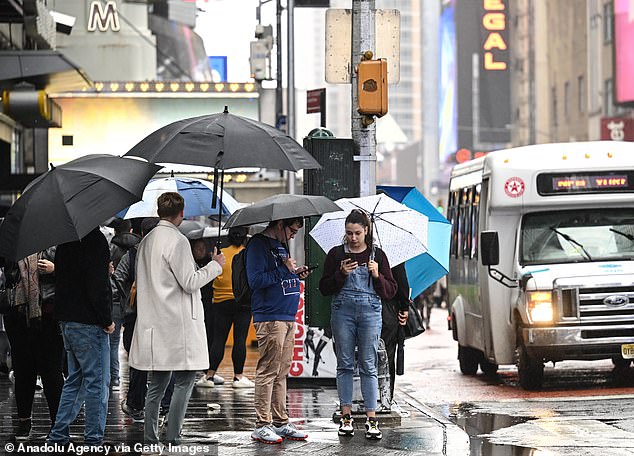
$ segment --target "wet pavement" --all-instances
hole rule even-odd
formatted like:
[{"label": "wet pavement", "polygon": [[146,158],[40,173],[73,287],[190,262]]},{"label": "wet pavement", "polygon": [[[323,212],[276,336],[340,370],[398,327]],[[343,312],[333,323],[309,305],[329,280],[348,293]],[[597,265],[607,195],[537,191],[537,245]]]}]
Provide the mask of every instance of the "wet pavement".
[{"label": "wet pavement", "polygon": [[[392,417],[383,414],[383,440],[369,442],[359,430],[352,438],[337,436],[337,424],[332,420],[338,404],[334,381],[318,382],[311,379],[289,379],[288,406],[291,421],[309,433],[309,439],[305,442],[284,441],[281,445],[266,445],[251,440],[250,436],[255,418],[253,406],[253,389],[234,389],[230,383],[212,388],[195,388],[190,401],[183,429],[183,446],[171,454],[267,455],[291,453],[295,455],[313,454],[326,455],[334,454],[401,455],[411,454],[456,456],[469,454],[469,440],[465,433],[446,418],[404,392],[396,391],[397,412],[392,412]],[[113,389],[110,397],[105,439],[112,446],[111,452],[116,445],[119,454],[140,454],[142,441],[143,424],[134,422],[120,411],[120,404],[127,388],[124,381],[121,387]],[[7,444],[13,435],[13,420],[16,415],[13,387],[6,374],[0,374],[0,454],[15,454]],[[43,393],[37,392],[35,398],[30,452],[35,453],[42,444],[49,429],[48,413]],[[83,441],[82,415],[71,428],[71,439],[79,444]],[[252,379],[257,353],[250,348],[244,373]],[[231,377],[230,355],[218,373],[227,379]],[[362,426],[364,420],[360,416],[355,425]],[[122,374],[125,379],[126,364],[122,363]]]}]

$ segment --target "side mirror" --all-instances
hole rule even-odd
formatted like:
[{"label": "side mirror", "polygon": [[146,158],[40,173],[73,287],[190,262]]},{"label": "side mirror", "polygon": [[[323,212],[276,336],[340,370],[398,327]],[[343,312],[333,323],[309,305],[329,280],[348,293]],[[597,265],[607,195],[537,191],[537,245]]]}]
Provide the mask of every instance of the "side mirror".
[{"label": "side mirror", "polygon": [[499,264],[499,240],[497,231],[481,231],[480,245],[480,249],[482,264],[486,266],[494,266]]}]

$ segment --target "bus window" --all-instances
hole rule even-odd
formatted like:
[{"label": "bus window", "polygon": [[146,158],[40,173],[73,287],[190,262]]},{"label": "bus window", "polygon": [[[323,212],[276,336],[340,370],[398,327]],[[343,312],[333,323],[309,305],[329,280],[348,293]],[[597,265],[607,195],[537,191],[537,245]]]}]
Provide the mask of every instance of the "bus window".
[{"label": "bus window", "polygon": [[477,258],[478,248],[478,236],[479,214],[479,206],[481,189],[481,185],[477,184],[474,189],[472,196],[472,202],[470,230],[471,247],[470,254],[470,259]]},{"label": "bus window", "polygon": [[463,222],[461,229],[462,241],[462,258],[470,258],[471,242],[471,215],[472,203],[473,187],[470,187],[463,190],[463,196],[460,208]]},{"label": "bus window", "polygon": [[521,250],[520,265],[556,263],[571,263],[595,261],[611,261],[631,259],[634,255],[634,209],[630,208],[611,209],[607,208],[597,208],[595,209],[532,213],[525,216],[522,222],[521,237]]},{"label": "bus window", "polygon": [[452,191],[450,193],[448,205],[448,218],[452,225],[451,234],[451,244],[450,255],[457,258],[458,246],[458,203],[459,205],[458,191]]}]

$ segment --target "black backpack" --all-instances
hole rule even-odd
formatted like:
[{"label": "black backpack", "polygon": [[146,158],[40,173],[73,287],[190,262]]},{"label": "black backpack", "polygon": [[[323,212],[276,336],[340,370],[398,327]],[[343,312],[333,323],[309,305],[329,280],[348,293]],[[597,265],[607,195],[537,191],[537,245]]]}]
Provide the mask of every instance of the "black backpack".
[{"label": "black backpack", "polygon": [[246,247],[239,252],[233,257],[232,264],[232,290],[236,301],[240,307],[250,309],[251,307],[251,303],[252,291],[248,283],[246,267],[246,254],[249,243],[257,236],[267,237],[260,234],[255,234],[247,243]]}]

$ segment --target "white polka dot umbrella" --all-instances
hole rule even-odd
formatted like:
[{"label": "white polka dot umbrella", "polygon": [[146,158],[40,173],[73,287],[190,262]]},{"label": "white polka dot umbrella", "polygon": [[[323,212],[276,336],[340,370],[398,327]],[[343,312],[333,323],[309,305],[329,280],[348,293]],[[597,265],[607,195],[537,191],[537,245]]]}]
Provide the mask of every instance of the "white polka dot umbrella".
[{"label": "white polka dot umbrella", "polygon": [[345,218],[354,209],[362,209],[368,214],[373,223],[373,237],[375,244],[385,252],[391,267],[427,252],[427,231],[428,217],[408,207],[383,194],[359,198],[345,198],[337,200],[336,204],[344,211],[324,214],[312,230],[310,234],[325,252],[338,245],[342,244],[345,232]]}]

